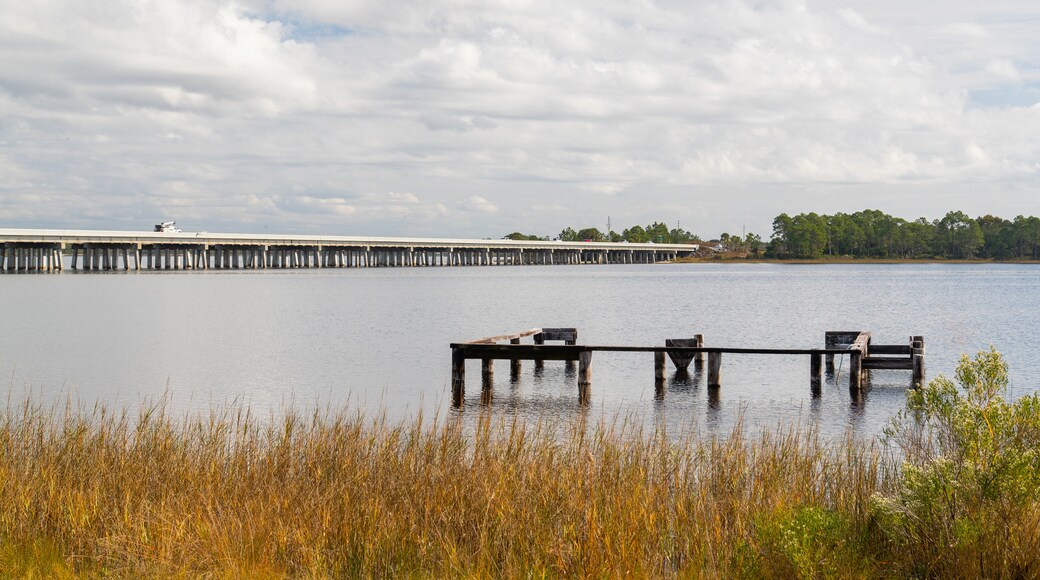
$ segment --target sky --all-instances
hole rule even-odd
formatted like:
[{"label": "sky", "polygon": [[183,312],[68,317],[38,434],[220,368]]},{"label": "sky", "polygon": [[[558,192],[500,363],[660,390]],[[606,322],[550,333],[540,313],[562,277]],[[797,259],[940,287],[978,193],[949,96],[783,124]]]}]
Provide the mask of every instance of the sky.
[{"label": "sky", "polygon": [[1040,214],[1040,4],[1032,0],[715,1],[683,0],[238,0],[0,0],[0,227],[140,230],[170,219],[186,231],[496,238],[514,231],[553,236],[567,226],[616,229],[659,221],[708,237],[748,231],[768,238],[775,215],[877,209],[907,219],[940,217],[951,210],[1012,217]]}]

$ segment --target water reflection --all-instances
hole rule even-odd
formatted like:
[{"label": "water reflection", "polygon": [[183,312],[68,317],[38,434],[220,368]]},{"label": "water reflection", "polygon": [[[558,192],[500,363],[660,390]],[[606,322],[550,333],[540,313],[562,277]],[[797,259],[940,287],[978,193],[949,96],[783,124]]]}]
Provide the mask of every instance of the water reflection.
[{"label": "water reflection", "polygon": [[707,385],[707,392],[708,396],[706,413],[707,423],[710,430],[716,433],[723,423],[721,391],[722,386],[717,386]]},{"label": "water reflection", "polygon": [[[870,330],[879,343],[902,343],[911,334],[927,337],[929,371],[950,374],[962,353],[973,353],[993,343],[1006,354],[1016,395],[1033,392],[1040,369],[1039,309],[1031,307],[1040,291],[1040,268],[1034,265],[832,265],[792,267],[772,264],[661,264],[600,267],[535,266],[516,268],[254,271],[3,277],[0,287],[0,303],[6,304],[0,341],[0,374],[14,399],[31,386],[48,401],[73,393],[79,400],[132,408],[167,391],[172,412],[206,409],[213,401],[248,401],[255,413],[277,415],[291,397],[298,407],[314,403],[355,407],[399,419],[452,407],[448,343],[538,326],[578,327],[583,344],[660,344],[667,337],[703,333],[709,345],[753,347],[817,348],[827,330]],[[861,392],[848,391],[848,360],[835,359],[818,388],[807,382],[805,357],[728,357],[722,389],[707,389],[704,375],[694,365],[688,378],[670,371],[661,390],[645,357],[596,356],[591,388],[580,394],[577,385],[577,365],[556,362],[499,368],[498,384],[485,389],[476,361],[469,361],[469,394],[458,403],[468,422],[472,406],[531,419],[635,415],[674,427],[730,430],[744,408],[745,422],[769,427],[806,419],[816,421],[822,434],[876,434],[904,404],[909,372],[871,370]]]}]

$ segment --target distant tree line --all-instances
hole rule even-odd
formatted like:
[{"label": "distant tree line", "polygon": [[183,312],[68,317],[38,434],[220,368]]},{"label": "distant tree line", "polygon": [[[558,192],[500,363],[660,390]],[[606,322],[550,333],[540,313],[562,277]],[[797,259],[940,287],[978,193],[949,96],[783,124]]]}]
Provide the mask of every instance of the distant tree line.
[{"label": "distant tree line", "polygon": [[766,257],[785,258],[821,258],[825,256],[861,258],[894,258],[903,259],[926,258],[951,259],[1040,259],[1040,218],[1019,216],[1012,221],[990,215],[974,218],[960,211],[951,211],[942,218],[929,221],[924,217],[909,221],[889,215],[877,210],[865,210],[853,214],[837,213],[833,215],[806,213],[790,216],[785,213],[774,218],[772,238],[766,252]]},{"label": "distant tree line", "polygon": [[[552,239],[571,242],[578,241],[680,244],[704,244],[703,240],[696,234],[678,227],[670,229],[665,223],[655,221],[651,224],[644,226],[637,225],[624,229],[620,232],[610,231],[605,234],[597,228],[591,227],[577,230],[568,226]],[[728,252],[746,252],[752,255],[761,255],[765,250],[765,245],[759,235],[750,232],[744,237],[722,233],[712,246],[713,250]],[[514,232],[504,236],[504,239],[535,241],[549,241],[550,237]]]},{"label": "distant tree line", "polygon": [[[701,239],[697,235],[677,227],[670,230],[666,224],[659,222],[655,222],[644,227],[638,225],[625,229],[621,232],[612,231],[605,233],[593,227],[576,230],[570,226],[563,230],[553,239],[564,241],[621,242],[625,241],[633,243],[660,243],[693,244],[700,243]],[[523,240],[550,240],[548,236],[542,237],[516,232],[506,235],[504,239]]]},{"label": "distant tree line", "polygon": [[[696,234],[680,228],[669,228],[663,221],[604,233],[593,227],[576,230],[568,226],[553,239],[564,241],[700,244],[718,252],[739,252],[750,257],[809,259],[831,257],[898,259],[986,259],[1003,260],[1026,259],[1040,260],[1040,218],[1020,216],[1010,220],[990,215],[974,218],[960,211],[950,211],[942,218],[929,221],[924,217],[911,221],[891,216],[878,210],[865,210],[855,213],[779,215],[773,221],[773,234],[767,244],[756,234],[732,236],[726,233],[707,244]],[[513,232],[504,238],[518,240],[550,240],[549,236],[539,236]]]}]

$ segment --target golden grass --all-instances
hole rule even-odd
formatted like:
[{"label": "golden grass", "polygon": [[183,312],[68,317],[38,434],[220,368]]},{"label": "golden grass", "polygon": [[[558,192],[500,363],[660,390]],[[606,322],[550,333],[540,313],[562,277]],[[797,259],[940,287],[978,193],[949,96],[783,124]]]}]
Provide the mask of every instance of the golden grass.
[{"label": "golden grass", "polygon": [[28,576],[98,575],[331,576],[679,576],[683,577],[827,575],[870,576],[894,571],[867,537],[870,496],[891,486],[894,473],[876,444],[848,441],[825,444],[811,428],[767,432],[748,438],[739,428],[726,438],[704,439],[645,431],[624,422],[583,425],[520,424],[514,420],[483,418],[466,427],[455,420],[394,422],[346,412],[291,413],[277,421],[259,421],[244,409],[185,419],[172,419],[160,404],[134,415],[102,409],[54,411],[30,403],[7,410],[0,420],[0,574]]}]

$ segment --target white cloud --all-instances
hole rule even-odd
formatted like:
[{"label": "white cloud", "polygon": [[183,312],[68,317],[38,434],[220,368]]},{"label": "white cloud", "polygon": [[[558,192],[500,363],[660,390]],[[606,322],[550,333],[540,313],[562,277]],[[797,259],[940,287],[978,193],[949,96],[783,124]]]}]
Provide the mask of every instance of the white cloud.
[{"label": "white cloud", "polygon": [[986,70],[993,75],[1004,80],[1017,81],[1021,78],[1017,69],[1011,61],[1003,59],[989,61],[986,66]]},{"label": "white cloud", "polygon": [[[689,212],[682,222],[733,230],[757,207],[760,231],[780,211],[813,210],[806,203],[846,203],[851,211],[874,204],[856,188],[914,193],[877,197],[887,211],[938,214],[967,199],[969,212],[1040,213],[1037,198],[1021,195],[1040,177],[1039,159],[1040,45],[1034,32],[1040,8],[1010,0],[979,4],[881,1],[852,6],[838,0],[701,2],[580,0],[563,5],[547,1],[405,0],[389,3],[329,0],[189,0],[163,3],[0,0],[0,219],[11,225],[125,227],[152,223],[160,213],[211,231],[241,228],[243,223],[275,230],[493,236],[516,229],[544,234],[609,214],[635,224],[660,219],[659,211]],[[996,184],[997,193],[978,198],[950,194],[974,183]]]},{"label": "white cloud", "polygon": [[474,195],[458,203],[459,207],[462,211],[470,212],[489,213],[494,213],[498,212],[498,208],[486,199],[478,195]]},{"label": "white cloud", "polygon": [[410,193],[404,193],[388,192],[386,195],[390,200],[408,203],[411,204],[415,204],[419,203],[419,199],[414,195]]}]

